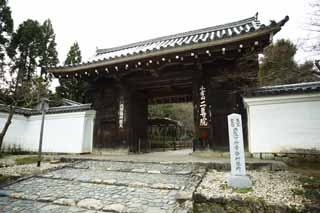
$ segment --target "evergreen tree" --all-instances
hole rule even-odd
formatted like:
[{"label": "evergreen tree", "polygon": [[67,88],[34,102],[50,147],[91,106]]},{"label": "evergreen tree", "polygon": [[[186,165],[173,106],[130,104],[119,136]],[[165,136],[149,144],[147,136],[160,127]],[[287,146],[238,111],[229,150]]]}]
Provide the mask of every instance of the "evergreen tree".
[{"label": "evergreen tree", "polygon": [[[12,80],[10,81],[5,78],[5,72],[13,73],[9,70],[10,68],[10,63],[7,62],[8,53],[13,31],[13,20],[11,14],[11,10],[8,4],[8,0],[0,0],[0,103],[7,102],[12,102],[8,96],[12,93],[12,89],[16,87],[19,84],[11,84]],[[6,122],[0,132],[0,152],[3,141],[4,137],[11,123],[12,118],[16,107],[12,104],[8,106],[9,110],[9,114],[7,118]]]},{"label": "evergreen tree", "polygon": [[8,1],[6,0],[0,0],[0,59],[1,73],[2,75],[4,71],[3,69],[5,64],[5,60],[7,49],[9,45],[10,39],[13,32],[13,20],[11,16],[11,12],[10,8],[7,4]]},{"label": "evergreen tree", "polygon": [[80,63],[82,60],[81,51],[78,43],[76,41],[70,48],[69,53],[68,51],[67,57],[64,63],[66,65],[71,65]]},{"label": "evergreen tree", "polygon": [[36,69],[38,66],[38,60],[40,55],[42,38],[42,32],[41,25],[36,21],[28,19],[27,21],[24,21],[13,35],[13,36],[10,48],[10,55],[16,66],[16,67],[24,78],[24,80],[30,81],[36,74]]},{"label": "evergreen tree", "polygon": [[42,70],[41,69],[41,74],[46,74],[44,68],[49,66],[53,66],[59,63],[57,50],[56,49],[55,34],[50,19],[48,19],[43,23],[41,27],[42,33],[42,40],[40,44],[40,57],[39,66],[41,66]]},{"label": "evergreen tree", "polygon": [[[36,21],[30,19],[23,22],[13,34],[12,32],[12,28],[7,26],[13,25],[9,16],[11,14],[7,8],[6,19],[2,18],[3,13],[0,13],[0,22],[1,30],[4,29],[10,30],[6,34],[1,41],[3,45],[1,46],[2,56],[1,61],[2,73],[0,81],[4,86],[0,87],[0,102],[8,106],[9,115],[5,124],[0,133],[0,149],[4,137],[11,123],[12,117],[17,106],[30,107],[34,107],[39,101],[40,97],[48,96],[50,92],[48,89],[48,82],[44,82],[43,78],[39,77],[37,68],[40,66],[45,66],[57,64],[57,53],[55,49],[54,33],[50,21],[46,21],[42,26]],[[0,11],[5,11],[6,5],[0,0],[1,6]],[[3,31],[1,31],[0,35],[4,35]],[[3,20],[9,20],[6,22]]]},{"label": "evergreen tree", "polygon": [[[88,86],[86,82],[80,79],[73,79],[69,78],[71,79],[60,79],[59,82],[60,82],[60,86],[56,88],[57,94],[58,96],[82,103],[85,101],[85,95]],[[75,42],[70,48],[67,57],[65,61],[65,65],[70,65],[80,63],[82,59],[81,54],[80,48],[77,42]]]},{"label": "evergreen tree", "polygon": [[259,80],[260,86],[286,84],[302,82],[309,81],[313,81],[317,79],[313,76],[314,70],[313,66],[311,62],[306,62],[302,65],[298,65],[294,59],[297,49],[296,45],[288,40],[282,39],[273,44],[272,44],[266,48],[263,53],[263,56],[259,71]]}]

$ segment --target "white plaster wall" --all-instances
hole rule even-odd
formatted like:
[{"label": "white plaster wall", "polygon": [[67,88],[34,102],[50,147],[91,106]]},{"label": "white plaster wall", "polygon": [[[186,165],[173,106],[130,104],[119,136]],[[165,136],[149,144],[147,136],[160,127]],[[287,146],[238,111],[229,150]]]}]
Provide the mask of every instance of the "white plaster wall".
[{"label": "white plaster wall", "polygon": [[[14,115],[10,127],[9,127],[5,137],[3,146],[5,146],[7,144],[12,146],[14,145],[18,146],[18,144],[21,144],[23,140],[23,131],[25,130],[27,119],[22,115]],[[6,122],[8,115],[7,113],[1,113],[0,111],[0,129],[2,130]]]},{"label": "white plaster wall", "polygon": [[248,129],[249,151],[253,153],[303,153],[307,152],[320,151],[320,93],[316,94],[294,95],[245,98],[243,99],[247,109],[248,121]]},{"label": "white plaster wall", "polygon": [[[47,114],[45,118],[42,152],[77,153],[92,152],[92,143],[93,127],[95,115],[95,111],[91,110],[89,111],[54,114]],[[7,133],[5,137],[3,146],[7,147],[15,145],[21,147],[22,150],[27,151],[38,151],[41,122],[41,115],[26,117],[19,115],[15,115]],[[3,112],[0,116],[0,126],[3,127],[5,120],[5,115]]]}]

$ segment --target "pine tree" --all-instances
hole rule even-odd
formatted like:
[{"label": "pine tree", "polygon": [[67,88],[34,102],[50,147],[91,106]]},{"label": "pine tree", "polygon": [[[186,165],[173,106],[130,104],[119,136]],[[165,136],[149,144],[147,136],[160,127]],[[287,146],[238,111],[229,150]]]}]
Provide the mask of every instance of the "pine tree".
[{"label": "pine tree", "polygon": [[[54,33],[50,21],[46,21],[42,26],[37,21],[28,19],[22,23],[14,33],[12,33],[12,28],[13,24],[10,20],[10,8],[6,9],[7,4],[0,0],[1,6],[0,12],[7,10],[5,14],[6,19],[3,18],[3,13],[0,13],[0,24],[1,30],[4,29],[11,30],[5,35],[1,41],[3,45],[1,47],[2,55],[1,62],[7,62],[5,63],[1,63],[2,71],[6,73],[1,77],[0,82],[6,84],[2,87],[0,87],[0,102],[8,106],[9,114],[6,123],[0,133],[0,149],[4,137],[10,125],[14,113],[17,106],[32,107],[36,105],[41,97],[49,95],[48,85],[38,74],[36,69],[40,66],[45,66],[57,64],[57,53],[55,49]],[[1,31],[0,35],[4,35],[3,31]]]},{"label": "pine tree", "polygon": [[263,53],[262,63],[260,64],[259,75],[259,82],[260,86],[286,84],[303,82],[308,81],[312,81],[316,80],[315,76],[313,75],[314,71],[312,63],[308,61],[301,65],[298,65],[294,58],[297,51],[297,46],[290,41],[284,39],[280,39],[274,44],[272,44],[265,49]]},{"label": "pine tree", "polygon": [[1,71],[3,75],[3,68],[5,61],[4,62],[6,55],[7,49],[9,45],[10,39],[13,32],[13,20],[11,16],[11,12],[10,8],[7,4],[8,1],[6,0],[0,0],[0,59]]},{"label": "pine tree", "polygon": [[43,23],[41,27],[42,35],[42,40],[40,44],[40,58],[39,65],[42,69],[40,74],[46,74],[44,67],[45,69],[45,67],[57,65],[59,63],[57,50],[56,49],[55,34],[50,19],[48,19]]},{"label": "pine tree", "polygon": [[[5,101],[8,102],[12,101],[8,98],[8,94],[12,93],[12,88],[16,87],[18,84],[14,85],[14,84],[9,83],[5,77],[5,73],[8,68],[11,64],[7,63],[7,59],[8,53],[13,31],[13,20],[11,14],[11,10],[8,4],[8,0],[0,0],[0,103]],[[6,122],[2,128],[0,134],[0,152],[3,141],[4,137],[11,123],[12,118],[15,110],[15,106],[11,103],[8,108],[9,108],[9,114],[7,118]]]},{"label": "pine tree", "polygon": [[[14,34],[12,40],[10,48],[11,49],[11,57],[15,63],[16,67],[24,78],[24,80],[30,81],[36,74],[36,69],[38,66],[38,59],[40,55],[41,50],[42,34],[41,25],[36,21],[28,19],[22,23]],[[15,53],[14,56],[12,53]]]},{"label": "pine tree", "polygon": [[78,64],[79,63],[82,61],[81,51],[78,43],[76,41],[70,48],[69,53],[68,51],[67,57],[64,63],[66,65]]},{"label": "pine tree", "polygon": [[[63,98],[65,98],[82,103],[85,102],[85,96],[88,86],[86,82],[80,79],[60,79],[59,82],[60,82],[60,86],[56,88],[57,95]],[[65,65],[70,65],[80,63],[82,59],[81,54],[80,48],[77,42],[75,42],[70,48],[67,57],[65,61]]]}]

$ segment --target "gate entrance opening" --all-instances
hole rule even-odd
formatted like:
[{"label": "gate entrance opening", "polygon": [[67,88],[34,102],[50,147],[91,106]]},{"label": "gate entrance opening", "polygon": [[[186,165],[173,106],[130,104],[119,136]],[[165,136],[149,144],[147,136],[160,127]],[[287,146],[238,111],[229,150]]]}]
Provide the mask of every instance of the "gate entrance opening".
[{"label": "gate entrance opening", "polygon": [[109,49],[98,49],[94,59],[85,63],[69,66],[48,68],[50,73],[59,78],[76,78],[85,80],[89,83],[88,100],[92,103],[96,113],[94,136],[94,148],[124,148],[132,152],[137,152],[142,149],[148,149],[149,145],[148,138],[148,106],[155,104],[187,102],[191,102],[193,106],[194,140],[205,141],[209,148],[228,145],[227,122],[227,115],[234,112],[242,114],[245,125],[246,114],[242,104],[241,93],[244,89],[256,86],[259,66],[258,55],[272,40],[273,35],[279,31],[284,24],[288,21],[288,17],[279,22],[272,22],[267,26],[261,24],[255,15],[254,17],[226,24],[188,32],[167,36]]},{"label": "gate entrance opening", "polygon": [[162,151],[184,149],[188,148],[191,149],[192,147],[192,141],[194,137],[193,107],[192,103],[175,103],[173,104],[157,104],[149,105],[148,110],[148,133],[149,151]]}]

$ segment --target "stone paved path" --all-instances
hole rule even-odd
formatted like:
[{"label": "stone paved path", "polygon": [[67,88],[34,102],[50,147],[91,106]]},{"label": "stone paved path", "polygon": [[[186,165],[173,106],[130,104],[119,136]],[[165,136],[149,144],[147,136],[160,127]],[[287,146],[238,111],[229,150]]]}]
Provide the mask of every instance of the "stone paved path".
[{"label": "stone paved path", "polygon": [[185,164],[146,163],[138,162],[120,162],[88,160],[73,164],[67,167],[36,176],[30,178],[13,184],[0,189],[0,212],[164,212],[186,212],[190,205],[193,192],[205,174],[205,169],[189,163]]}]

